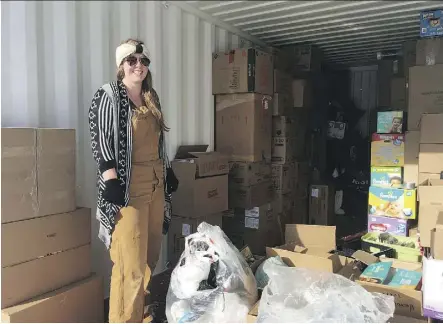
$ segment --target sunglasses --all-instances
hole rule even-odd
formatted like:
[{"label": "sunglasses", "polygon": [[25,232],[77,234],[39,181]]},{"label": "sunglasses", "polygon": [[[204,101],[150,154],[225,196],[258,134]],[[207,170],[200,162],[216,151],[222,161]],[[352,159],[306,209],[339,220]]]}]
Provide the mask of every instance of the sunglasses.
[{"label": "sunglasses", "polygon": [[148,58],[144,57],[136,58],[138,57],[133,56],[129,56],[124,60],[131,66],[132,66],[136,65],[138,61],[143,65],[147,67],[150,65],[150,61]]}]

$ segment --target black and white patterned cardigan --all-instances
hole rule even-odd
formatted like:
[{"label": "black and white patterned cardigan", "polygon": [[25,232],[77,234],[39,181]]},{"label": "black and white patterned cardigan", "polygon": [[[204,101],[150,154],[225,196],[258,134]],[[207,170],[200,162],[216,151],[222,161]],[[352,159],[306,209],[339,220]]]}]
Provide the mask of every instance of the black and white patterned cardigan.
[{"label": "black and white patterned cardigan", "polygon": [[[132,134],[132,114],[125,86],[120,80],[103,85],[95,94],[89,109],[89,126],[91,138],[91,145],[93,156],[97,163],[97,184],[98,188],[97,211],[96,216],[100,223],[99,236],[109,250],[112,233],[115,227],[115,218],[121,207],[103,199],[104,183],[102,173],[108,169],[115,168],[125,190],[125,207],[129,201],[129,187],[131,176]],[[163,233],[166,233],[171,219],[171,194],[166,191],[166,169],[170,167],[170,163],[167,154],[163,130],[160,135],[159,146],[159,157],[163,160],[164,166],[165,204]],[[151,88],[152,96],[159,109],[161,108],[158,96],[154,89]]]}]

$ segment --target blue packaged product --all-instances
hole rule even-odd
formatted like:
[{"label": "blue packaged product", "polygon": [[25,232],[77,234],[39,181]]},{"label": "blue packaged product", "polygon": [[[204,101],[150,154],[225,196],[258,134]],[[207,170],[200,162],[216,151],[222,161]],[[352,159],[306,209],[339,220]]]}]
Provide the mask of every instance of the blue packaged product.
[{"label": "blue packaged product", "polygon": [[420,13],[420,37],[428,37],[443,36],[443,9],[437,9],[435,10],[425,11]]},{"label": "blue packaged product", "polygon": [[359,280],[362,281],[374,283],[383,284],[386,280],[388,276],[393,262],[392,261],[388,261],[386,262],[382,262],[374,263],[368,266],[360,276]]},{"label": "blue packaged product", "polygon": [[398,287],[415,290],[420,282],[420,281],[422,277],[422,273],[417,271],[413,271],[404,269],[396,269],[395,273],[392,279],[388,285],[394,287]]}]

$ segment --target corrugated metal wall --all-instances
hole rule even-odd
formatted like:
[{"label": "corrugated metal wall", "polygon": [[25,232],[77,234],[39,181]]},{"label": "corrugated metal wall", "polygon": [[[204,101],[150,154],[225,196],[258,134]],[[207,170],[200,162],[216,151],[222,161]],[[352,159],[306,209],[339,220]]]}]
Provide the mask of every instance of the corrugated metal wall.
[{"label": "corrugated metal wall", "polygon": [[[77,196],[79,206],[94,208],[96,195],[95,182],[95,166],[91,153],[87,121],[87,113],[93,94],[99,86],[115,78],[115,49],[121,41],[130,37],[144,40],[152,54],[152,70],[155,88],[159,94],[167,122],[172,129],[167,137],[169,153],[172,158],[179,144],[208,144],[213,148],[214,112],[212,90],[212,63],[211,52],[239,47],[248,47],[250,43],[186,12],[173,5],[165,5],[159,1],[127,1],[123,2],[99,1],[1,1],[2,106],[1,125],[5,127],[52,127],[73,128],[77,130],[78,155],[77,160]],[[93,269],[105,276],[105,294],[108,294],[111,263],[103,245],[96,239],[97,223],[94,218],[92,223],[93,255]],[[164,265],[165,249],[160,266]]]}]

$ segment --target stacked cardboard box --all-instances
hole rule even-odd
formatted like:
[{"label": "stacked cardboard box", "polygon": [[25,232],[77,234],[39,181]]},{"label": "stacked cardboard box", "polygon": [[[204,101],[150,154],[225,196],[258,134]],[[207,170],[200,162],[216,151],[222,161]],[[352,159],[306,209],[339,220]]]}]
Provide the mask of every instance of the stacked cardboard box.
[{"label": "stacked cardboard box", "polygon": [[91,274],[90,235],[91,211],[86,208],[76,208],[75,193],[75,131],[67,129],[2,128],[2,306],[2,320],[9,322],[76,322],[81,321],[94,322],[103,320],[103,296],[102,279]]},{"label": "stacked cardboard box", "polygon": [[172,195],[172,210],[173,214],[168,237],[168,249],[169,261],[175,264],[179,259],[184,250],[186,237],[191,234],[197,232],[198,225],[202,222],[222,227],[222,213],[228,209],[228,177],[229,167],[227,157],[217,152],[206,152],[209,145],[186,145],[178,148],[174,161],[171,164],[180,184],[177,191]]}]

